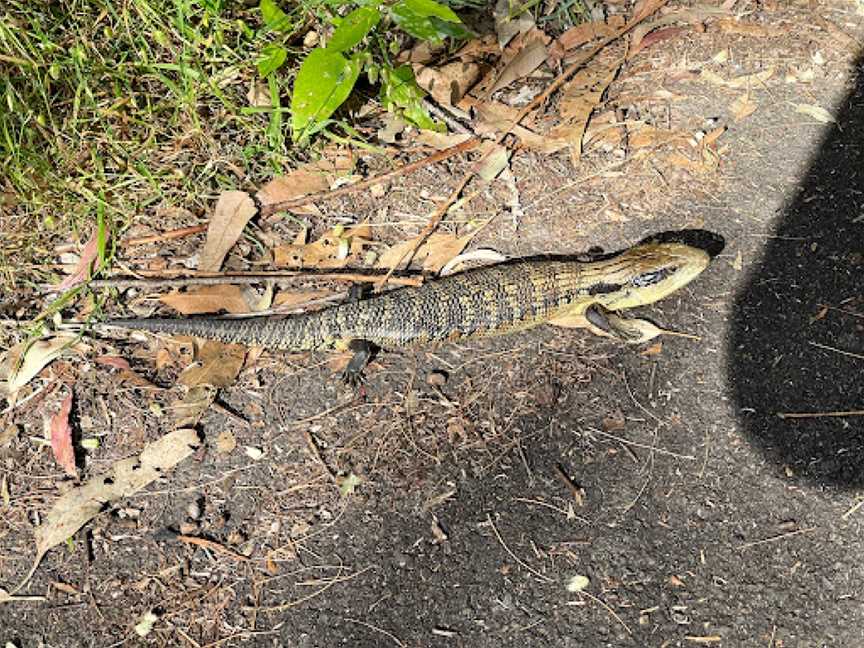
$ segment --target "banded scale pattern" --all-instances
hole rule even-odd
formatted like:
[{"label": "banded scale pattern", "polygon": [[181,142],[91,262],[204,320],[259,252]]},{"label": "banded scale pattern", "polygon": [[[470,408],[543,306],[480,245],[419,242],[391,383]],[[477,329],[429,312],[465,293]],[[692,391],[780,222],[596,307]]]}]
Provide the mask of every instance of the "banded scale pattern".
[{"label": "banded scale pattern", "polygon": [[276,350],[298,351],[343,348],[352,340],[366,340],[384,348],[419,345],[455,339],[505,334],[530,328],[564,315],[581,315],[592,303],[613,310],[652,303],[689,282],[707,266],[708,256],[704,251],[675,243],[637,245],[609,259],[586,262],[563,260],[525,260],[476,269],[447,277],[416,287],[402,288],[358,302],[347,303],[320,311],[282,319],[130,319],[108,321],[106,325],[176,335],[187,335],[246,345],[257,345]]}]

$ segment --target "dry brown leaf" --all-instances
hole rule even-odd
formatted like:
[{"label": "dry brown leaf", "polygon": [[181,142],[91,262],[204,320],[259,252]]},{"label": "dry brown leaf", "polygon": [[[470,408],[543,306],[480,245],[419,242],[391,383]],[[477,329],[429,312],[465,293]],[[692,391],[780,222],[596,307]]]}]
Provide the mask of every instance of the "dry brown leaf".
[{"label": "dry brown leaf", "polygon": [[200,445],[196,430],[182,429],[170,433],[147,445],[139,455],[116,462],[109,471],[93,478],[84,484],[73,488],[60,497],[43,519],[42,523],[35,531],[37,558],[36,565],[49,549],[63,542],[105,508],[106,504],[121,498],[130,496],[139,491],[151,482],[166,475],[175,465],[190,455]]},{"label": "dry brown leaf", "polygon": [[519,0],[497,0],[493,12],[497,41],[500,48],[505,47],[516,35],[526,32],[536,25],[530,11],[517,11],[520,6]]},{"label": "dry brown leaf", "polygon": [[228,252],[240,237],[247,223],[257,211],[254,201],[245,191],[224,191],[220,195],[209,223],[204,247],[200,254],[199,270],[207,272],[218,272]]},{"label": "dry brown leaf", "polygon": [[257,80],[253,80],[250,85],[249,89],[246,96],[250,106],[268,108],[273,106],[272,100],[270,94],[267,84]]},{"label": "dry brown leaf", "polygon": [[314,242],[306,244],[289,244],[276,247],[273,251],[275,267],[332,269],[344,267],[351,261],[358,261],[364,250],[371,242],[371,228],[364,224],[346,228],[337,236],[336,230],[329,232]]},{"label": "dry brown leaf", "polygon": [[483,147],[481,151],[483,155],[482,163],[477,171],[477,175],[486,182],[492,182],[508,166],[510,158],[510,152],[507,147],[490,142],[490,146]]},{"label": "dry brown leaf", "polygon": [[757,37],[774,37],[782,35],[789,32],[789,26],[766,25],[757,23],[740,21],[734,18],[720,18],[711,24],[723,33],[746,36]]},{"label": "dry brown leaf", "polygon": [[[627,55],[628,60],[633,58],[639,53],[663,41],[674,38],[686,32],[688,28],[682,27],[673,27],[653,28],[647,31],[641,37],[635,45],[632,45]],[[635,38],[639,32],[638,26],[633,35],[635,43]]]},{"label": "dry brown leaf", "polygon": [[431,94],[434,99],[440,103],[447,105],[455,105],[471,88],[477,81],[480,75],[480,68],[478,64],[472,61],[458,60],[439,67],[415,66],[415,77],[417,84]]},{"label": "dry brown leaf", "polygon": [[[460,237],[445,233],[432,233],[418,249],[411,260],[412,264],[422,263],[423,270],[438,272],[452,259],[462,252],[462,251],[479,230]],[[409,265],[403,257],[413,249],[418,239],[414,238],[399,243],[387,249],[378,260],[376,267],[389,269],[401,259],[403,259],[398,269],[404,269]]]},{"label": "dry brown leaf", "polygon": [[684,131],[663,129],[647,124],[638,123],[633,125],[633,130],[628,133],[628,144],[631,149],[636,150],[647,148],[655,148],[668,145],[689,146],[688,142],[691,138],[690,134]]},{"label": "dry brown leaf", "polygon": [[190,388],[181,400],[175,401],[172,405],[172,413],[176,426],[181,427],[193,427],[198,425],[201,417],[215,399],[217,390],[213,386],[202,384]]},{"label": "dry brown leaf", "polygon": [[[127,360],[118,356],[112,356],[105,355],[96,357],[94,361],[98,364],[115,368],[119,370],[120,379],[140,387],[159,390],[160,388],[138,374],[132,369]],[[160,364],[157,358],[157,366]],[[159,351],[165,351],[164,348]]]},{"label": "dry brown leaf", "polygon": [[184,370],[179,377],[178,381],[182,384],[191,387],[202,385],[209,385],[217,388],[230,386],[234,382],[242,368],[246,355],[246,348],[239,345],[226,344],[210,340],[206,340],[196,353],[196,363]]},{"label": "dry brown leaf", "polygon": [[[482,135],[497,135],[503,130],[510,127],[520,110],[495,101],[483,102],[477,101],[469,97],[465,97],[458,106],[464,110],[474,110],[478,116],[475,125],[475,133]],[[544,153],[550,154],[565,149],[569,146],[569,141],[561,137],[541,135],[534,132],[523,126],[516,126],[512,128],[512,133],[519,138],[521,147]]]},{"label": "dry brown leaf", "polygon": [[539,40],[533,40],[525,45],[505,66],[500,72],[491,88],[485,94],[487,99],[496,92],[506,87],[517,80],[526,77],[543,64],[547,57],[547,45]]},{"label": "dry brown leaf", "polygon": [[753,114],[757,109],[757,104],[751,99],[749,95],[745,94],[740,96],[730,104],[729,109],[736,122],[739,122]]},{"label": "dry brown leaf", "polygon": [[238,285],[224,284],[225,285],[205,286],[183,292],[175,292],[159,297],[159,301],[184,315],[226,312],[234,314],[251,313],[252,308],[245,298],[243,289]]},{"label": "dry brown leaf", "polygon": [[584,134],[591,114],[599,105],[606,90],[617,75],[622,62],[616,59],[608,62],[604,65],[597,64],[579,72],[564,86],[558,112],[566,125],[552,130],[551,135],[565,134],[570,143],[572,157],[574,161],[579,159],[582,155]]},{"label": "dry brown leaf", "polygon": [[74,337],[65,335],[37,341],[30,345],[26,342],[21,343],[9,349],[4,355],[0,367],[0,393],[14,394],[33,379],[41,370],[62,353],[64,349],[74,341]]},{"label": "dry brown leaf", "polygon": [[623,16],[611,16],[608,22],[597,21],[580,24],[567,30],[559,36],[558,41],[565,50],[573,49],[581,46],[593,40],[597,39],[610,37],[620,29],[625,23]]},{"label": "dry brown leaf", "polygon": [[438,150],[443,150],[455,146],[464,142],[473,137],[472,133],[441,133],[429,130],[420,130],[414,137],[415,141]]},{"label": "dry brown leaf", "polygon": [[307,291],[283,291],[276,294],[273,301],[273,306],[284,311],[290,310],[295,307],[299,307],[305,304],[331,296],[337,293],[327,290],[309,290]]},{"label": "dry brown leaf", "polygon": [[759,87],[772,77],[775,71],[775,67],[770,67],[760,72],[741,76],[728,80],[726,80],[712,71],[705,69],[700,70],[700,79],[718,85],[736,89],[749,89],[755,87]]},{"label": "dry brown leaf", "polygon": [[69,420],[72,405],[73,395],[71,391],[63,401],[59,410],[50,420],[50,441],[53,454],[56,461],[64,470],[66,474],[74,478],[78,477],[75,461],[74,450],[72,444],[72,432]]},{"label": "dry brown leaf", "polygon": [[[348,171],[353,168],[354,161],[352,156],[340,150],[327,150],[328,157],[314,162],[303,165],[285,175],[276,177],[262,187],[256,195],[262,206],[284,201],[327,190]],[[300,214],[316,214],[318,210],[314,205],[307,205],[302,207],[292,208],[292,212]]]},{"label": "dry brown leaf", "polygon": [[59,291],[64,291],[74,287],[86,280],[90,273],[92,265],[97,256],[98,250],[98,228],[93,233],[88,241],[83,248],[78,262],[74,271],[55,287]]}]

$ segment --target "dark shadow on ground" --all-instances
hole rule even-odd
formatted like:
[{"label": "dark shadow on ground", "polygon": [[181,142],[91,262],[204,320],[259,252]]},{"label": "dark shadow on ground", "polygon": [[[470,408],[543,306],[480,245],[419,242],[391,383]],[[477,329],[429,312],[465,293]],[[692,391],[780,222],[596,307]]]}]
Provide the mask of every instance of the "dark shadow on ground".
[{"label": "dark shadow on ground", "polygon": [[837,119],[780,219],[774,237],[767,242],[763,259],[753,261],[754,273],[734,304],[728,359],[728,375],[744,431],[787,474],[826,486],[852,487],[864,485],[864,416],[780,417],[784,413],[825,413],[864,409],[864,165],[864,73],[859,59],[854,86],[842,104],[836,107]]}]

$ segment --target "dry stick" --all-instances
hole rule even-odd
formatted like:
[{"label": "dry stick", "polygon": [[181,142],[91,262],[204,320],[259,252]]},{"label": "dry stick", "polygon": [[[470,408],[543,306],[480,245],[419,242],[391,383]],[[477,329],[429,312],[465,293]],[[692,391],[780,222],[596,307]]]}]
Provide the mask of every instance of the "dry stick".
[{"label": "dry stick", "polygon": [[817,530],[819,527],[812,527],[804,528],[770,537],[761,540],[748,542],[737,547],[738,550],[744,550],[751,547],[774,542],[778,541],[797,535],[808,533]]},{"label": "dry stick", "polygon": [[[524,107],[501,133],[494,139],[495,145],[500,145],[515,127],[531,112],[543,104],[573,75],[601,51],[627,33],[646,18],[668,2],[668,0],[658,0],[655,5],[641,15],[635,17],[613,35],[603,40],[591,50],[564,70],[550,85],[547,89]],[[485,160],[486,154],[475,163],[457,184],[457,186],[447,199],[438,206],[421,233],[415,240],[412,248],[393,264],[385,277],[377,285],[382,287],[389,279],[392,273],[406,258],[410,260],[419,248],[438,226],[452,204],[457,200],[459,195]],[[476,141],[473,139],[466,142]]]},{"label": "dry stick", "polygon": [[629,627],[611,607],[606,602],[584,590],[579,592],[579,594],[587,597],[603,607],[625,630],[628,634],[632,636],[632,631]]},{"label": "dry stick", "polygon": [[121,241],[121,247],[130,247],[180,238],[204,232],[208,229],[208,224],[200,224],[202,225],[191,226],[168,231],[163,233],[134,238],[125,239]]},{"label": "dry stick", "polygon": [[347,185],[333,190],[324,191],[295,198],[263,205],[260,210],[260,215],[267,218],[276,212],[301,206],[322,200],[333,198],[351,193],[379,184],[389,181],[401,175],[406,175],[430,165],[471,150],[480,145],[480,138],[472,138],[455,146],[445,149],[420,160],[406,164],[391,171],[351,185]]},{"label": "dry stick", "polygon": [[487,523],[492,529],[498,541],[507,553],[512,557],[514,561],[535,576],[546,582],[552,582],[552,579],[534,569],[514,554],[504,541],[493,521],[490,514],[487,514]]},{"label": "dry stick", "polygon": [[239,561],[249,561],[249,558],[230,549],[216,542],[207,539],[194,536],[184,535],[177,535],[176,539],[181,542],[212,550],[217,553],[221,553]]},{"label": "dry stick", "polygon": [[[145,278],[122,277],[90,281],[89,286],[94,289],[105,288],[154,288],[200,286],[209,286],[227,284],[251,285],[263,282],[297,278],[345,281],[353,283],[371,283],[380,279],[382,275],[368,275],[356,273],[327,273],[317,274],[306,272],[288,271],[286,272],[240,273],[223,274],[211,273],[197,273],[192,276],[178,277],[153,276]],[[393,284],[408,286],[420,286],[423,282],[422,278],[398,277],[392,280]],[[52,289],[52,286],[44,286],[45,289]]]},{"label": "dry stick", "polygon": [[797,413],[792,413],[788,412],[782,413],[777,413],[777,416],[782,419],[799,419],[812,418],[835,417],[843,417],[864,416],[864,410],[850,410],[848,411],[809,412]]},{"label": "dry stick", "polygon": [[864,355],[840,349],[827,345],[812,341],[810,341],[809,344],[815,347],[849,357],[857,359],[864,359]]}]

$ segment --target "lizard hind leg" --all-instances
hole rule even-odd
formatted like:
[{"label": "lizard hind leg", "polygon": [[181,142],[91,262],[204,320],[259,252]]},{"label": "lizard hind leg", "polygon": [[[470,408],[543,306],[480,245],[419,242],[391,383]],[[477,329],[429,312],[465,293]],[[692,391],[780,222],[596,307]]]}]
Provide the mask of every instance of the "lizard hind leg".
[{"label": "lizard hind leg", "polygon": [[363,383],[363,371],[371,359],[377,351],[377,347],[367,340],[359,339],[353,339],[348,345],[348,350],[353,351],[353,356],[342,373],[342,378],[344,382],[355,387]]}]

